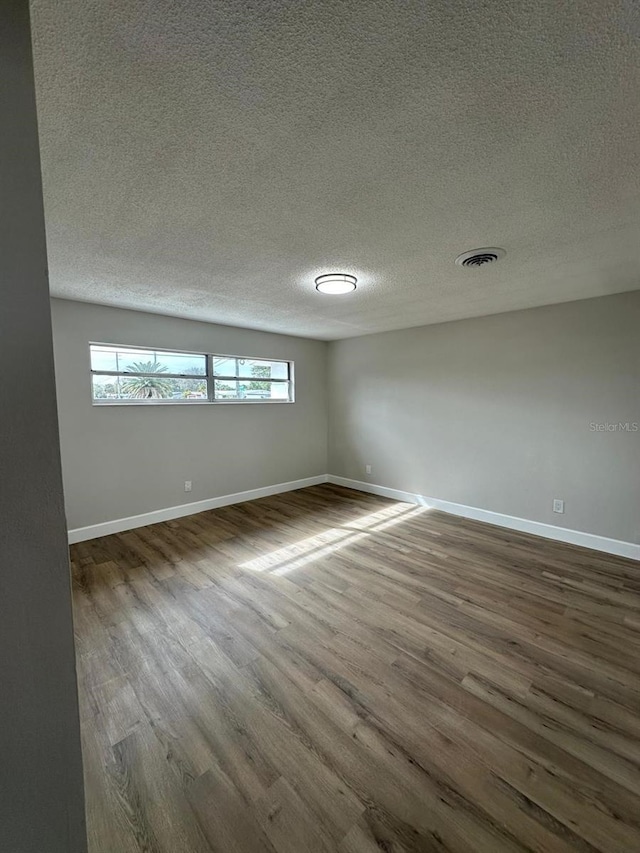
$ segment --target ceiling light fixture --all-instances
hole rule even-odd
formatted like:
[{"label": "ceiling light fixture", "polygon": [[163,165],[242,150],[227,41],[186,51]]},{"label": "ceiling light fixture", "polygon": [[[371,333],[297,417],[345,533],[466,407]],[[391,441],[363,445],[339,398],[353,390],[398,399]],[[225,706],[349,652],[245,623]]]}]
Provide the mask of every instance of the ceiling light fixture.
[{"label": "ceiling light fixture", "polygon": [[333,295],[345,294],[356,290],[357,279],[355,276],[343,273],[332,273],[319,276],[315,279],[316,289],[321,293]]}]

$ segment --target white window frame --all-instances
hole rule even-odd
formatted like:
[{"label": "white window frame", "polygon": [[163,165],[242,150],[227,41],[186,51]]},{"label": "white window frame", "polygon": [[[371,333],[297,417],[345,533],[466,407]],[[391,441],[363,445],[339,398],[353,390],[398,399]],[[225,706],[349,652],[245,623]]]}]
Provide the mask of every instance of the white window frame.
[{"label": "white window frame", "polygon": [[[284,404],[295,403],[294,361],[290,360],[259,356],[199,352],[188,350],[182,350],[153,346],[144,347],[139,345],[119,344],[89,341],[90,393],[92,405],[99,407],[108,406],[143,406],[172,405],[182,406],[189,405]],[[115,400],[111,399],[95,399],[93,393],[93,376],[129,377],[133,375],[142,377],[156,375],[126,371],[108,371],[94,370],[91,365],[91,350],[92,346],[109,347],[144,352],[158,352],[170,354],[200,356],[206,359],[206,375],[161,373],[162,378],[171,379],[206,379],[207,399],[190,399],[148,398]],[[287,379],[264,379],[256,378],[254,381],[266,381],[287,386],[288,397],[280,399],[251,398],[227,399],[215,396],[215,381],[253,381],[252,377],[235,375],[223,376],[214,376],[214,358],[276,362],[287,365]]]}]

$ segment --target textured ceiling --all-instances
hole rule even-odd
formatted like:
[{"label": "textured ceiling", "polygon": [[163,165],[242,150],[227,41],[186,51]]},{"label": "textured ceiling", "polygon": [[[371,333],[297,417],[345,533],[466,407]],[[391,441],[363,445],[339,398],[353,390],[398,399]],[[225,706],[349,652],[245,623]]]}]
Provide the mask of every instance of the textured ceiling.
[{"label": "textured ceiling", "polygon": [[[57,296],[320,338],[336,338],[577,299],[640,288],[640,5],[634,0],[350,0],[221,0],[36,0],[32,10],[51,288]],[[313,288],[313,276],[326,271],[351,271],[361,280],[357,292],[345,297],[320,296]],[[453,265],[458,252],[485,245],[505,247],[508,256],[497,264],[470,271]]]}]

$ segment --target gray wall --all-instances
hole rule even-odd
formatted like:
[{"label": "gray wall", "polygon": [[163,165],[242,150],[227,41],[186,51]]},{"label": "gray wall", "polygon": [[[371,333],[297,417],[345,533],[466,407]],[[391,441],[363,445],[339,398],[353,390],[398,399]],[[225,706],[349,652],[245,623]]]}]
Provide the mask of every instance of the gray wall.
[{"label": "gray wall", "polygon": [[68,558],[61,481],[44,230],[37,131],[31,64],[28,2],[7,0],[0,5],[0,316],[0,350],[3,368],[3,396],[0,424],[0,848],[8,853],[80,853],[85,849],[84,812]]},{"label": "gray wall", "polygon": [[[640,292],[338,341],[329,347],[330,418],[329,471],[334,474],[476,507],[631,542],[640,542],[640,432],[600,432],[591,430],[590,423],[640,422]],[[552,513],[552,498],[565,499],[565,515]],[[372,464],[372,476],[365,475],[365,464]]]},{"label": "gray wall", "polygon": [[[327,473],[326,343],[70,301],[52,300],[53,326],[63,468],[68,526],[72,529],[196,501]],[[88,345],[90,341],[290,359],[295,361],[296,401],[293,405],[268,404],[96,407],[91,405]],[[193,492],[184,493],[184,480],[192,480]]]}]

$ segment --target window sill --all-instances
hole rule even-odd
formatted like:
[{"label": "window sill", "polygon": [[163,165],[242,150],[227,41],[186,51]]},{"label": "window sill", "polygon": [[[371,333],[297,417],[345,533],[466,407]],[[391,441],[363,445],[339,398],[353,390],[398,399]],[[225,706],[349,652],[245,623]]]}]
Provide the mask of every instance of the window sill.
[{"label": "window sill", "polygon": [[161,400],[153,400],[139,401],[135,400],[127,401],[123,400],[117,401],[92,401],[92,406],[97,408],[104,407],[130,407],[132,406],[149,408],[159,406],[171,406],[175,407],[198,406],[261,405],[268,404],[285,405],[295,403],[295,400],[218,400],[214,401],[208,400]]}]

